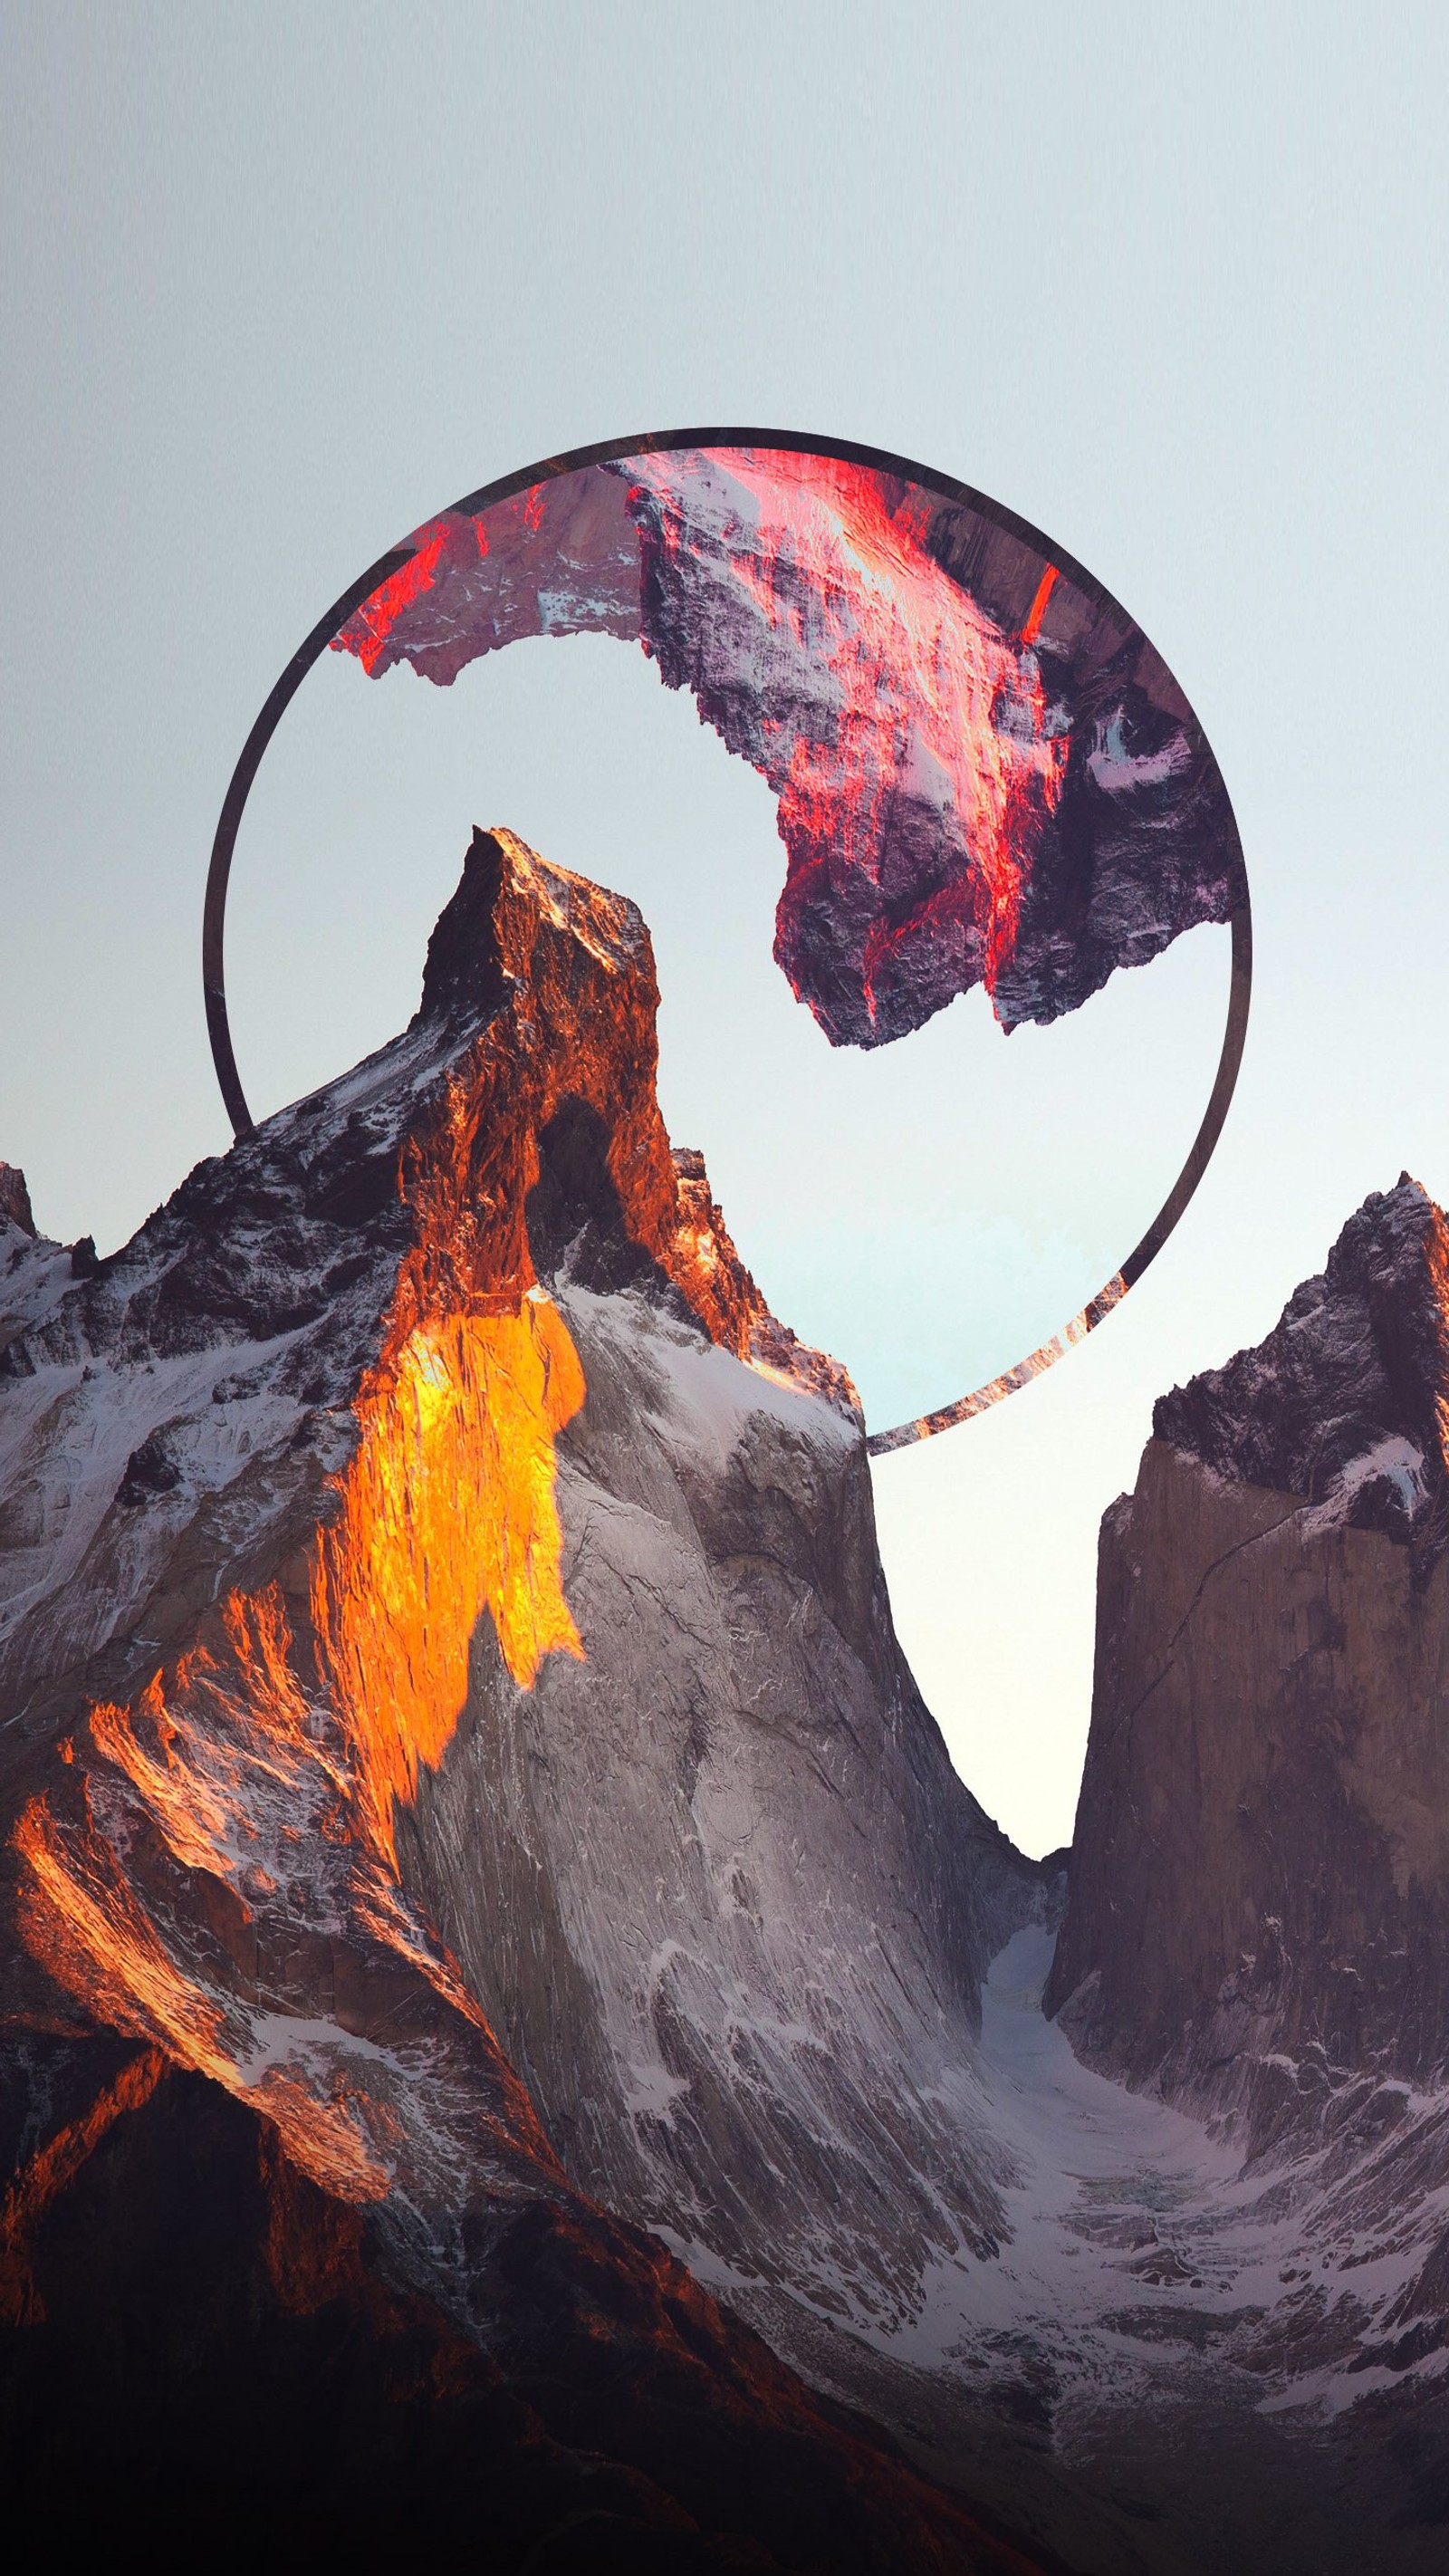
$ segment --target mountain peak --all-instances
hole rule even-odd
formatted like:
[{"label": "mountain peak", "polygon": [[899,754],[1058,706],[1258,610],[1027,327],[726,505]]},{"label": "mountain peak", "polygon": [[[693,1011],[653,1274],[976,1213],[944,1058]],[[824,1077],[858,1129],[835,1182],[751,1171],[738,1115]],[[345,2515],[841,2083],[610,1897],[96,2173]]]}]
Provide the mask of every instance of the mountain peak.
[{"label": "mountain peak", "polygon": [[1405,1172],[1392,1190],[1371,1194],[1345,1224],[1321,1273],[1300,1284],[1265,1340],[1159,1399],[1153,1417],[1154,1436],[1225,1476],[1331,1507],[1355,1527],[1376,1527],[1399,1539],[1420,1538],[1449,1483],[1445,1425],[1449,1422],[1449,1223],[1422,1185]]},{"label": "mountain peak", "polygon": [[546,862],[509,829],[475,827],[458,886],[437,920],[428,945],[420,1006],[413,1026],[466,1019],[481,1027],[500,1006],[508,983],[526,979],[539,932],[562,934],[579,945],[599,967],[620,975],[643,966],[652,984],[652,950],[641,914],[630,901],[571,871]]},{"label": "mountain peak", "polygon": [[[101,2208],[100,2240],[131,2247],[153,2207],[204,2219],[217,2196],[236,2214],[204,2277],[215,2342],[174,2341],[225,2425],[263,2306],[354,2304],[368,2349],[402,2321],[435,2391],[508,2374],[584,2454],[628,2446],[661,2475],[737,2446],[722,2514],[796,2517],[809,2548],[689,2550],[692,2565],[959,2571],[1028,2564],[832,2415],[643,2228],[664,2225],[709,2282],[777,2278],[787,2257],[838,2314],[905,2316],[934,2260],[989,2259],[1003,2233],[1002,2168],[969,2078],[982,1967],[1043,1889],[962,1786],[899,1657],[875,1545],[866,1445],[844,1373],[777,1325],[734,1249],[698,1154],[672,1155],[655,1094],[657,984],[640,915],[502,832],[477,833],[430,948],[421,1010],[400,1038],[197,1168],[126,1248],[81,1276],[60,1246],[24,1248],[25,1304],[0,1327],[0,1908],[11,1941],[0,2093],[13,2146],[0,2248],[0,2327],[56,2319],[64,2353],[136,2348],[95,2318],[165,2303],[170,2253],[113,2298],[71,2207]],[[353,2374],[301,2361],[299,2416],[352,2405]],[[430,2508],[452,2514],[481,2454],[463,2440]],[[777,2503],[757,2501],[765,2449],[799,2437]],[[104,2406],[123,2420],[138,2372]],[[828,2529],[830,2480],[851,2498]]]}]

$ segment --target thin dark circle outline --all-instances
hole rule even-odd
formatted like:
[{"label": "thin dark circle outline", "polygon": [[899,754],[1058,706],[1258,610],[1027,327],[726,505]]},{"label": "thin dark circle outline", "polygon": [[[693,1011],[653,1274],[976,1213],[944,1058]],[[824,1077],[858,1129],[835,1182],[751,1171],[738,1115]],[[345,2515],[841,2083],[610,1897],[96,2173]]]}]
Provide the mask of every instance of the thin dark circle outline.
[{"label": "thin dark circle outline", "polygon": [[[1228,1015],[1215,1080],[1195,1141],[1168,1197],[1118,1272],[1058,1334],[1009,1370],[960,1400],[868,1437],[867,1450],[875,1457],[912,1445],[972,1418],[1040,1375],[1103,1320],[1139,1280],[1175,1229],[1206,1172],[1233,1098],[1246,1040],[1252,985],[1251,909],[1244,875],[1243,902],[1229,917],[1232,945]],[[733,426],[650,432],[566,451],[486,484],[434,515],[472,516],[543,482],[630,455],[689,448],[751,447],[824,456],[899,477],[974,512],[1026,544],[1094,602],[1115,612],[1140,633],[1138,623],[1105,585],[1033,524],[968,484],[955,482],[915,461],[862,443],[798,432]],[[235,1059],[225,992],[224,955],[225,908],[235,844],[248,797],[264,753],[301,682],[357,609],[419,550],[406,542],[385,552],[334,602],[291,657],[254,721],[228,786],[213,842],[203,908],[203,991],[210,1047],[223,1100],[238,1140],[254,1129]]]}]

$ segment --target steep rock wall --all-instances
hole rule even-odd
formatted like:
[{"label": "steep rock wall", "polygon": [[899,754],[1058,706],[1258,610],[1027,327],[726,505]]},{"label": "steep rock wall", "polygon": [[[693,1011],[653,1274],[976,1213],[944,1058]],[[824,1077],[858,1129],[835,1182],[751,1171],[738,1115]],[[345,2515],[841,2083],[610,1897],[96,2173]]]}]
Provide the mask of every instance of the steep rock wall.
[{"label": "steep rock wall", "polygon": [[[1212,2106],[1252,2100],[1258,2127],[1352,2075],[1370,2089],[1428,2080],[1449,2054],[1449,1579],[1441,1551],[1445,1516],[1446,1229],[1442,1214],[1408,1177],[1350,1219],[1322,1276],[1300,1287],[1266,1342],[1161,1400],[1135,1492],[1112,1507],[1102,1525],[1094,1710],[1063,1924],[1048,2000],[1095,2061]],[[1392,2119],[1403,2090],[1383,2093],[1374,2115]]]},{"label": "steep rock wall", "polygon": [[589,1659],[554,1659],[522,1692],[485,1634],[475,1644],[467,1714],[415,1810],[409,1862],[577,2181],[743,2280],[789,2281],[843,2314],[909,2316],[931,2261],[1000,2242],[999,2160],[970,2067],[986,1963],[1047,1893],[955,1776],[896,1645],[875,1546],[869,1483],[856,1425],[798,1390],[747,1376],[640,1290],[599,1295],[600,1246],[574,1231],[549,1282],[580,1356],[589,1394],[558,1441],[565,1584]]}]

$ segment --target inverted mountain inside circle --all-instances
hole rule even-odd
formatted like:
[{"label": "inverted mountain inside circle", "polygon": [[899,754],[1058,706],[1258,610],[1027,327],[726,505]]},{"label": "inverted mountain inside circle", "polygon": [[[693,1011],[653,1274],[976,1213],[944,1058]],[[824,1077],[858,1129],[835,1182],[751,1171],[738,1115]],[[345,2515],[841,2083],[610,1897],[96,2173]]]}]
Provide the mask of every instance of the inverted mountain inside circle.
[{"label": "inverted mountain inside circle", "polygon": [[1101,988],[1116,967],[1146,963],[1191,926],[1229,920],[1247,900],[1240,849],[1222,777],[1188,703],[1156,651],[1118,605],[981,508],[868,464],[774,448],[666,448],[577,467],[473,511],[464,503],[413,532],[410,559],[355,612],[335,641],[375,677],[404,662],[442,686],[478,657],[527,636],[602,633],[641,643],[670,687],[691,689],[703,719],[766,779],[777,798],[787,869],[776,915],[775,958],[834,1045],[878,1046],[917,1028],[958,995],[983,984],[1003,1028],[1060,1018]]}]

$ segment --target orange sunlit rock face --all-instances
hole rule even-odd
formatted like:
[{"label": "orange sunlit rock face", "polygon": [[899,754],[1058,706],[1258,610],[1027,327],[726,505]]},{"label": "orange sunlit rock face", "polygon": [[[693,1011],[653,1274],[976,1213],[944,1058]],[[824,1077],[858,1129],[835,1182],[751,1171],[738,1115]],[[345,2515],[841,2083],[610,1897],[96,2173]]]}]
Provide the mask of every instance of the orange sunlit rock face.
[{"label": "orange sunlit rock face", "polygon": [[[78,1795],[65,1802],[44,1794],[28,1802],[13,1839],[25,1868],[19,1899],[19,1927],[32,1953],[97,2022],[146,2042],[170,2063],[217,2082],[276,2123],[296,2161],[316,2180],[350,2201],[380,2198],[391,2178],[340,2083],[321,2099],[315,2086],[286,2066],[255,2062],[256,1979],[234,1979],[223,1949],[199,1974],[195,1944],[173,1910],[176,1871],[205,1872],[222,1884],[260,1873],[239,1856],[257,1842],[257,1783],[282,1796],[304,1784],[306,1757],[290,1671],[280,1692],[270,1647],[289,1642],[272,1599],[251,1606],[234,1597],[225,1614],[236,1659],[228,1671],[203,1654],[185,1658],[164,1684],[160,1676],[133,1710],[99,1706],[82,1741]],[[269,1630],[260,1658],[249,1660],[254,1636]],[[233,1722],[224,1734],[208,1735],[225,1710]],[[154,1849],[137,1853],[138,1826]],[[161,1854],[173,1869],[155,1870]]]},{"label": "orange sunlit rock face", "polygon": [[395,1880],[394,1804],[415,1794],[420,1767],[441,1759],[466,1696],[468,1646],[481,1615],[491,1613],[508,1670],[526,1687],[549,1651],[583,1652],[561,1585],[562,1534],[554,1498],[554,1434],[584,1400],[583,1374],[556,1306],[535,1288],[515,1313],[437,1316],[415,1323],[359,1396],[357,1449],[307,1555],[305,1638],[295,1637],[279,1585],[228,1598],[217,1638],[157,1676],[131,1707],[97,1705],[80,1740],[68,1815],[47,1795],[30,1801],[15,1836],[27,1869],[20,1910],[30,1949],[98,2020],[156,2045],[173,2061],[222,2084],[273,2120],[301,2168],[346,2200],[378,2198],[391,2186],[390,2121],[366,2085],[332,2078],[323,2091],[305,2069],[257,2062],[254,1978],[198,1977],[177,1940],[173,1904],[134,1850],[139,1817],[176,1871],[201,1874],[239,1899],[243,1926],[283,1888],[313,1836],[338,1859],[345,1911],[421,1969],[449,2008],[480,2021],[452,1967],[411,1926]]},{"label": "orange sunlit rock face", "polygon": [[517,1684],[531,1686],[545,1654],[584,1652],[561,1586],[562,1535],[554,1495],[554,1436],[585,1399],[582,1370],[558,1309],[534,1289],[514,1316],[453,1316],[414,1330],[362,1408],[362,1435],[337,1520],[316,1542],[311,1588],[314,1626],[351,1739],[378,1844],[391,1854],[393,1804],[415,1793],[419,1767],[440,1761],[466,1695],[468,1648],[480,1616],[491,1612],[505,1663]]},{"label": "orange sunlit rock face", "polygon": [[[354,2202],[386,2193],[397,2165],[399,2115],[366,2062],[325,2065],[273,2024],[338,2005],[338,1937],[390,1953],[393,1973],[422,1978],[442,2012],[493,2044],[451,1961],[403,1898],[396,1876],[394,1811],[444,1753],[467,1695],[469,1647],[481,1617],[491,1617],[506,1669],[526,1689],[547,1654],[585,1651],[564,1593],[554,1442],[586,1397],[583,1373],[559,1309],[535,1280],[524,1209],[539,1168],[538,1131],[555,1110],[564,1067],[591,1090],[639,1230],[667,1241],[675,1218],[673,1170],[651,1093],[653,983],[625,905],[589,887],[566,919],[564,881],[543,872],[519,843],[489,843],[491,926],[463,920],[489,972],[502,965],[506,1003],[468,1031],[467,939],[433,944],[435,1017],[459,1022],[454,1057],[421,1097],[398,1150],[396,1192],[410,1225],[372,1362],[351,1398],[355,1437],[298,1565],[223,1600],[185,1651],[127,1704],[98,1703],[72,1737],[57,1784],[28,1801],[12,1839],[23,1865],[19,1912],[29,1950],[89,2013],[244,2098],[273,2121],[300,2167]],[[509,2122],[552,2164],[524,2094],[498,2075]]]},{"label": "orange sunlit rock face", "polygon": [[662,1264],[714,1341],[772,1382],[821,1394],[842,1411],[859,1414],[859,1400],[847,1370],[834,1359],[803,1344],[775,1318],[736,1249],[719,1206],[712,1196],[701,1155],[684,1149],[673,1154],[677,1194],[675,1223],[662,1255]]},{"label": "orange sunlit rock face", "polygon": [[[537,1280],[529,1212],[550,1154],[575,1157],[551,1204],[565,1237],[603,1197],[646,1270],[671,1280],[713,1338],[765,1373],[852,1402],[848,1380],[775,1324],[733,1247],[696,1156],[672,1156],[654,1094],[656,984],[644,925],[625,901],[546,865],[502,831],[476,835],[462,882],[433,935],[418,1019],[379,1059],[364,1107],[340,1112],[340,1142],[369,1173],[380,1286],[364,1358],[334,1404],[346,1459],[320,1482],[306,1530],[190,1622],[190,1639],[131,1697],[92,1704],[16,1825],[20,1923],[29,1952],[93,2018],[215,2082],[268,2118],[303,2172],[354,2204],[386,2196],[404,2169],[414,2198],[455,2192],[462,2161],[441,2143],[459,2118],[458,2053],[490,2106],[470,2105],[471,2133],[556,2170],[536,2118],[448,1953],[402,1889],[395,1818],[444,1755],[467,1697],[469,1646],[486,1617],[514,1683],[530,1689],[546,1656],[587,1653],[565,1592],[554,1444],[586,1399],[583,1371],[559,1308]],[[282,1157],[323,1150],[305,1104],[275,1123]],[[396,2028],[428,2032],[427,2082],[393,2045]],[[249,1226],[258,1184],[242,1173],[239,1225]]]}]

